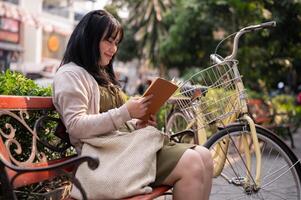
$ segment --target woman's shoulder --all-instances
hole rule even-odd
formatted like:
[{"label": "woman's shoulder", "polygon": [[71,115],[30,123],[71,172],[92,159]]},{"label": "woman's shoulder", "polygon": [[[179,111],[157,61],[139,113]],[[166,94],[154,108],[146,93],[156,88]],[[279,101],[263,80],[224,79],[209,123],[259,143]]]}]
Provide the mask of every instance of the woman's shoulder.
[{"label": "woman's shoulder", "polygon": [[74,63],[70,62],[70,63],[65,64],[60,67],[56,73],[55,77],[61,77],[70,76],[74,77],[74,76],[80,79],[92,79],[92,76],[83,68],[79,66]]},{"label": "woman's shoulder", "polygon": [[65,64],[60,67],[59,68],[57,72],[57,74],[63,73],[66,72],[83,73],[88,73],[85,69],[79,66],[72,62]]},{"label": "woman's shoulder", "polygon": [[70,62],[61,66],[56,73],[56,74],[54,77],[54,82],[56,82],[58,80],[62,80],[64,81],[72,79],[72,80],[75,79],[81,82],[85,82],[85,83],[94,85],[98,85],[97,83],[91,75],[83,68],[79,66],[74,63]]}]

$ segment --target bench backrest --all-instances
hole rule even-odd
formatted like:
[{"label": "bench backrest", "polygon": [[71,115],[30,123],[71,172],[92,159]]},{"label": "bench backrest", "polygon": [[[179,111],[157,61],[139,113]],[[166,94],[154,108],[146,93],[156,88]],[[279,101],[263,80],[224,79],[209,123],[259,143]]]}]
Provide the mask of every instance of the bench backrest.
[{"label": "bench backrest", "polygon": [[[45,111],[45,117],[49,111],[55,111],[55,108],[52,102],[52,97],[39,97],[17,96],[0,95],[0,120],[2,121],[0,129],[0,153],[3,159],[17,166],[26,166],[31,167],[46,166],[66,160],[69,158],[64,158],[48,161],[45,156],[38,158],[42,155],[39,151],[37,144],[41,141],[38,133],[39,129],[30,126],[26,120],[26,116],[29,115],[31,111]],[[44,172],[26,173],[17,177],[12,184],[15,188],[49,179],[58,175],[55,171],[48,171]],[[26,146],[22,147],[20,143],[16,138],[18,129],[14,128],[17,124],[25,129],[27,133],[18,133],[18,135],[23,134],[28,134],[31,139],[31,147]],[[62,123],[57,118],[58,125],[53,133],[62,137],[68,138],[68,134],[64,131],[66,130]],[[30,154],[26,160],[21,161],[16,158],[15,154],[23,154],[22,150],[26,149],[31,148]],[[15,176],[16,172],[9,169],[5,169],[9,179]],[[5,123],[6,118],[13,119],[9,123]],[[72,168],[69,167],[64,170],[72,171]]]},{"label": "bench backrest", "polygon": [[55,108],[52,102],[52,97],[40,97],[20,96],[16,96],[4,95],[0,95],[0,110],[38,110],[45,109],[54,110]]}]

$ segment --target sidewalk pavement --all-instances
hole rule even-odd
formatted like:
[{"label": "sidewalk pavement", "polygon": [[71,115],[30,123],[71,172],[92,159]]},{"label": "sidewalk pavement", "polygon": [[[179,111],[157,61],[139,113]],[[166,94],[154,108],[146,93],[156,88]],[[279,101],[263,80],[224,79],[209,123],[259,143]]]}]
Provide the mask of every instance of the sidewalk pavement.
[{"label": "sidewalk pavement", "polygon": [[[299,128],[297,132],[293,134],[293,136],[295,147],[296,148],[292,149],[298,158],[301,159],[301,128]],[[290,147],[290,144],[287,145]]]}]

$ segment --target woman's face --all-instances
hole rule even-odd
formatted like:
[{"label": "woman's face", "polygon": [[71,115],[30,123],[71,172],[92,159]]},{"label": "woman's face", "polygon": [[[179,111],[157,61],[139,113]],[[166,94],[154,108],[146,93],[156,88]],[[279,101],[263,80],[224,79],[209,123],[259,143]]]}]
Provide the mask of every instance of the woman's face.
[{"label": "woman's face", "polygon": [[100,66],[104,67],[108,65],[113,57],[117,51],[120,38],[120,34],[119,32],[117,36],[115,39],[112,37],[111,37],[107,39],[103,39],[100,41],[99,48],[100,54],[100,58],[99,62]]}]

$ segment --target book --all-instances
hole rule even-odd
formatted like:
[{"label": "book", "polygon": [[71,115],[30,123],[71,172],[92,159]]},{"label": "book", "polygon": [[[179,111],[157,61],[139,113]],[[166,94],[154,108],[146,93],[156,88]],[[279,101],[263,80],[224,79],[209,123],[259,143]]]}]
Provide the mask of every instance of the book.
[{"label": "book", "polygon": [[143,97],[147,96],[152,94],[153,96],[151,100],[151,103],[148,108],[145,115],[139,119],[146,121],[148,120],[151,114],[156,114],[156,113],[161,107],[173,94],[178,88],[178,86],[174,83],[165,79],[159,77],[152,81],[152,82],[148,88],[146,90],[143,95]]}]

